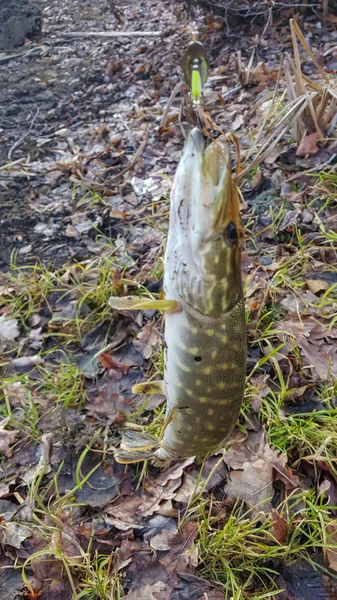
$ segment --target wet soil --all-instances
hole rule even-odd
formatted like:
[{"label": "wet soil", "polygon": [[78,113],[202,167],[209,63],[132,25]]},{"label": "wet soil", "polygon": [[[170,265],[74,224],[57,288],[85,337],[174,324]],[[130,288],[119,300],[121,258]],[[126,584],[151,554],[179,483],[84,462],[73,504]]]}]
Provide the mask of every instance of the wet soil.
[{"label": "wet soil", "polygon": [[10,0],[3,0],[0,7],[0,51],[8,52],[22,45],[26,38],[33,39],[37,37],[41,32],[42,18],[42,13],[40,7],[29,0],[18,0],[14,3]]},{"label": "wet soil", "polygon": [[69,174],[49,172],[69,148],[73,134],[80,129],[113,121],[117,103],[123,94],[122,85],[110,85],[109,90],[105,72],[108,59],[125,51],[120,47],[126,45],[118,40],[65,40],[62,36],[66,30],[88,31],[101,30],[114,25],[116,17],[109,3],[102,0],[74,2],[60,1],[48,2],[43,0],[39,3],[43,19],[43,30],[39,40],[0,56],[0,75],[2,83],[0,91],[0,167],[12,162],[19,165],[9,176],[7,170],[0,171],[0,270],[7,270],[13,250],[19,253],[16,260],[19,264],[32,261],[37,257],[45,262],[63,263],[71,256],[77,255],[81,257],[87,253],[81,236],[75,237],[65,235],[65,230],[75,207],[72,196],[72,188],[68,184]]}]

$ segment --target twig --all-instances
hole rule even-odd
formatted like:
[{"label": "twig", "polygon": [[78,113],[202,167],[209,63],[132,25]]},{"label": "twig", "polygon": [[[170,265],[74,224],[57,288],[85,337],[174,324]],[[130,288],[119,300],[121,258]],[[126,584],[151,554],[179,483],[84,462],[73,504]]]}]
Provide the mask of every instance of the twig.
[{"label": "twig", "polygon": [[28,57],[26,56],[37,54],[42,54],[44,50],[45,52],[45,47],[38,46],[34,46],[34,47],[26,49],[24,51],[13,54],[7,54],[4,56],[0,56],[0,64],[1,64],[23,57]]},{"label": "twig", "polygon": [[328,55],[333,53],[337,51],[337,46],[333,46],[335,47],[332,47],[325,52],[323,53],[323,57],[327,57]]},{"label": "twig", "polygon": [[36,119],[39,113],[40,107],[38,107],[34,116],[31,121],[31,123],[27,132],[18,140],[13,145],[10,149],[8,153],[8,159],[11,160],[12,155],[14,151],[23,141],[30,133],[31,132],[34,125]]},{"label": "twig", "polygon": [[[242,181],[249,171],[255,166],[261,163],[269,153],[273,150],[294,121],[305,109],[307,105],[307,101],[305,97],[302,96],[290,102],[287,107],[288,111],[278,122],[279,116],[277,116],[269,127],[272,125],[272,132],[262,146],[250,164],[241,171],[238,178],[238,182]],[[283,125],[288,118],[289,120],[288,124]],[[283,126],[282,130],[279,129]]]},{"label": "twig", "polygon": [[148,134],[146,134],[146,138],[145,139],[140,145],[131,161],[127,167],[126,167],[120,172],[114,175],[105,182],[106,184],[110,184],[111,183],[118,178],[126,173],[133,168],[138,161],[140,157],[146,146],[148,139]]},{"label": "twig", "polygon": [[221,95],[221,97],[224,101],[225,100],[238,92],[242,89],[242,84],[239,84],[233,88],[229,89],[228,91]]},{"label": "twig", "polygon": [[333,160],[337,157],[337,154],[334,154],[325,162],[319,165],[317,165],[307,170],[296,173],[287,178],[284,183],[286,184],[296,180],[297,179],[303,176],[309,175],[311,173],[319,172],[323,171],[325,167],[329,166]]},{"label": "twig", "polygon": [[163,115],[160,124],[159,129],[161,129],[165,127],[168,114],[171,107],[176,97],[182,86],[182,82],[178,82],[174,88],[170,96]]},{"label": "twig", "polygon": [[[267,11],[265,1],[256,1],[252,2],[247,0],[243,0],[239,3],[235,0],[204,0],[204,4],[224,11],[225,21],[227,28],[227,35],[229,34],[230,30],[227,17],[229,13],[239,15],[244,18],[249,18],[265,15]],[[282,8],[302,8],[304,3],[298,2],[294,2],[291,0],[282,2],[277,0],[273,4],[273,9],[278,10]],[[306,4],[306,7],[317,8],[320,3],[318,2]]]},{"label": "twig", "polygon": [[337,124],[337,113],[336,113],[333,118],[331,122],[328,131],[327,129],[327,134],[329,137],[332,133]]},{"label": "twig", "polygon": [[62,37],[69,38],[86,38],[90,37],[97,38],[102,37],[106,38],[125,37],[161,37],[163,34],[163,32],[138,31],[104,31],[102,32],[66,32],[62,33]]},{"label": "twig", "polygon": [[105,185],[100,183],[93,180],[88,180],[83,177],[79,178],[74,175],[71,175],[68,180],[83,188],[90,191],[94,190],[100,192],[107,193],[111,192],[111,189],[106,186]]},{"label": "twig", "polygon": [[275,103],[276,96],[278,89],[282,72],[283,62],[283,56],[281,56],[281,59],[277,79],[274,90],[271,104],[268,110],[258,134],[251,149],[248,153],[246,159],[250,157],[255,151],[258,143],[261,138],[263,132],[271,116],[272,111]]},{"label": "twig", "polygon": [[261,35],[261,39],[263,39],[266,33],[273,21],[273,6],[270,6],[268,10],[268,17],[265,26]]},{"label": "twig", "polygon": [[2,166],[0,166],[0,172],[8,169],[15,165],[19,164],[25,161],[27,159],[24,157],[21,158],[14,161],[12,161]]}]

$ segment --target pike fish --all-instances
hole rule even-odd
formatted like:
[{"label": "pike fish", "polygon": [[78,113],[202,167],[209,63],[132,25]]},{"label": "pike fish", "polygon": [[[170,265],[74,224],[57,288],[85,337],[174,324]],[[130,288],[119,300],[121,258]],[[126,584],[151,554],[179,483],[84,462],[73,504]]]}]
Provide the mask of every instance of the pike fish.
[{"label": "pike fish", "polygon": [[145,300],[138,297],[110,298],[110,305],[116,309],[161,309],[165,311],[164,381],[139,383],[132,389],[136,393],[165,393],[167,400],[166,416],[162,438],[127,430],[123,436],[121,447],[116,453],[116,461],[123,463],[138,462],[152,457],[157,464],[167,465],[170,461],[195,456],[200,462],[222,447],[238,419],[244,392],[246,368],[246,330],[244,296],[241,274],[241,248],[243,239],[238,192],[232,177],[229,141],[219,138],[206,148],[202,132],[196,127],[189,133],[175,177],[171,194],[169,228],[164,264],[164,300]]}]

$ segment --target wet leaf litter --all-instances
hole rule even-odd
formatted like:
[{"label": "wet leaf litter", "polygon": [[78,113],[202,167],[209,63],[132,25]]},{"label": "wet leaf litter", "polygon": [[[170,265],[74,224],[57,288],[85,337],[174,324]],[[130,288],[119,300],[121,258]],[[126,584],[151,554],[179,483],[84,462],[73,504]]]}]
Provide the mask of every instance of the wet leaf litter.
[{"label": "wet leaf litter", "polygon": [[[315,568],[333,569],[335,501],[335,458],[334,321],[335,285],[333,140],[317,142],[318,153],[295,157],[300,142],[313,133],[306,114],[307,133],[285,132],[264,161],[242,181],[246,243],[243,270],[246,292],[248,343],[248,378],[241,418],[225,451],[207,460],[202,470],[189,459],[161,473],[152,466],[123,468],[112,459],[122,430],[133,425],[157,436],[163,424],[163,397],[155,394],[146,404],[131,392],[134,383],[162,375],[163,316],[154,311],[113,314],[107,303],[110,295],[159,295],[163,270],[163,245],[167,231],[168,195],[183,143],[179,122],[181,95],[175,98],[160,134],[156,128],[181,73],[176,70],[191,33],[184,31],[188,15],[154,7],[154,23],[164,15],[171,32],[167,38],[172,58],[152,69],[148,58],[157,46],[139,40],[114,48],[126,50],[120,65],[107,73],[117,93],[123,77],[128,81],[128,98],[109,110],[103,81],[94,85],[106,66],[100,66],[102,43],[72,42],[69,50],[63,48],[65,57],[77,47],[92,57],[97,73],[91,73],[94,89],[70,108],[69,123],[46,121],[57,136],[43,141],[55,178],[35,155],[29,164],[25,145],[15,147],[15,157],[26,161],[4,169],[11,190],[31,190],[30,171],[39,182],[30,201],[33,218],[22,239],[9,238],[11,247],[21,251],[17,262],[1,276],[1,315],[9,328],[3,330],[3,458],[0,488],[2,498],[18,508],[14,511],[3,505],[2,541],[5,552],[2,568],[12,597],[24,588],[27,597],[60,598],[95,595],[109,594],[113,597],[136,594],[146,597],[256,597],[280,589],[279,598],[313,593],[334,597],[333,580]],[[245,77],[236,55],[221,34],[218,17],[210,17],[202,42],[210,51],[210,71],[205,96],[222,130],[239,132],[244,162],[251,146],[250,132],[257,134],[271,106],[267,96],[254,106],[256,94],[276,89],[279,45],[293,54],[287,14],[282,16],[265,43],[258,43],[263,29],[246,30],[241,42],[245,60]],[[329,37],[329,21],[323,21],[323,32],[316,27],[317,19],[304,21],[313,51],[325,52],[334,45]],[[141,10],[132,15],[120,6],[123,27],[150,29]],[[266,67],[248,69],[252,38]],[[91,120],[76,122],[76,104],[91,107]],[[15,558],[23,565],[26,578],[19,588],[13,567]],[[236,86],[239,78],[245,85],[223,106],[220,97]],[[64,21],[72,32],[71,10],[65,4]],[[99,13],[87,6],[82,19],[92,16],[94,23]],[[61,262],[51,268],[50,257],[60,251]],[[34,268],[27,268],[35,254],[44,260]],[[63,162],[53,155],[56,139]],[[309,74],[321,86],[319,70]],[[146,59],[136,67],[129,58]],[[84,84],[86,75],[74,88],[77,93]],[[301,61],[308,61],[305,49],[301,48]],[[47,27],[62,27],[49,18]],[[103,46],[103,62],[111,47]],[[8,235],[13,225],[6,214]],[[278,37],[279,26],[289,33]],[[148,133],[151,142],[142,148]],[[63,195],[69,205],[64,213]]]}]

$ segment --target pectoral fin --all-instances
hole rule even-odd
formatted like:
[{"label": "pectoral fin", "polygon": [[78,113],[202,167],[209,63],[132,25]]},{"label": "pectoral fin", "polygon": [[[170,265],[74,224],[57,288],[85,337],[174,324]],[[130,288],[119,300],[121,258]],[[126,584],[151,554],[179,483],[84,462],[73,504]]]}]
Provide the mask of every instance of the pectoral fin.
[{"label": "pectoral fin", "polygon": [[154,300],[147,298],[142,298],[135,296],[129,296],[125,297],[111,297],[109,300],[109,305],[113,308],[117,310],[162,310],[166,312],[181,312],[181,306],[179,302],[175,300],[158,299]]},{"label": "pectoral fin", "polygon": [[165,395],[165,385],[164,381],[151,381],[147,382],[143,382],[135,384],[132,388],[132,394],[158,394]]},{"label": "pectoral fin", "polygon": [[123,435],[120,449],[116,451],[114,455],[117,462],[123,464],[128,464],[143,461],[152,458],[160,443],[157,438],[149,434],[130,431],[126,431]]}]

